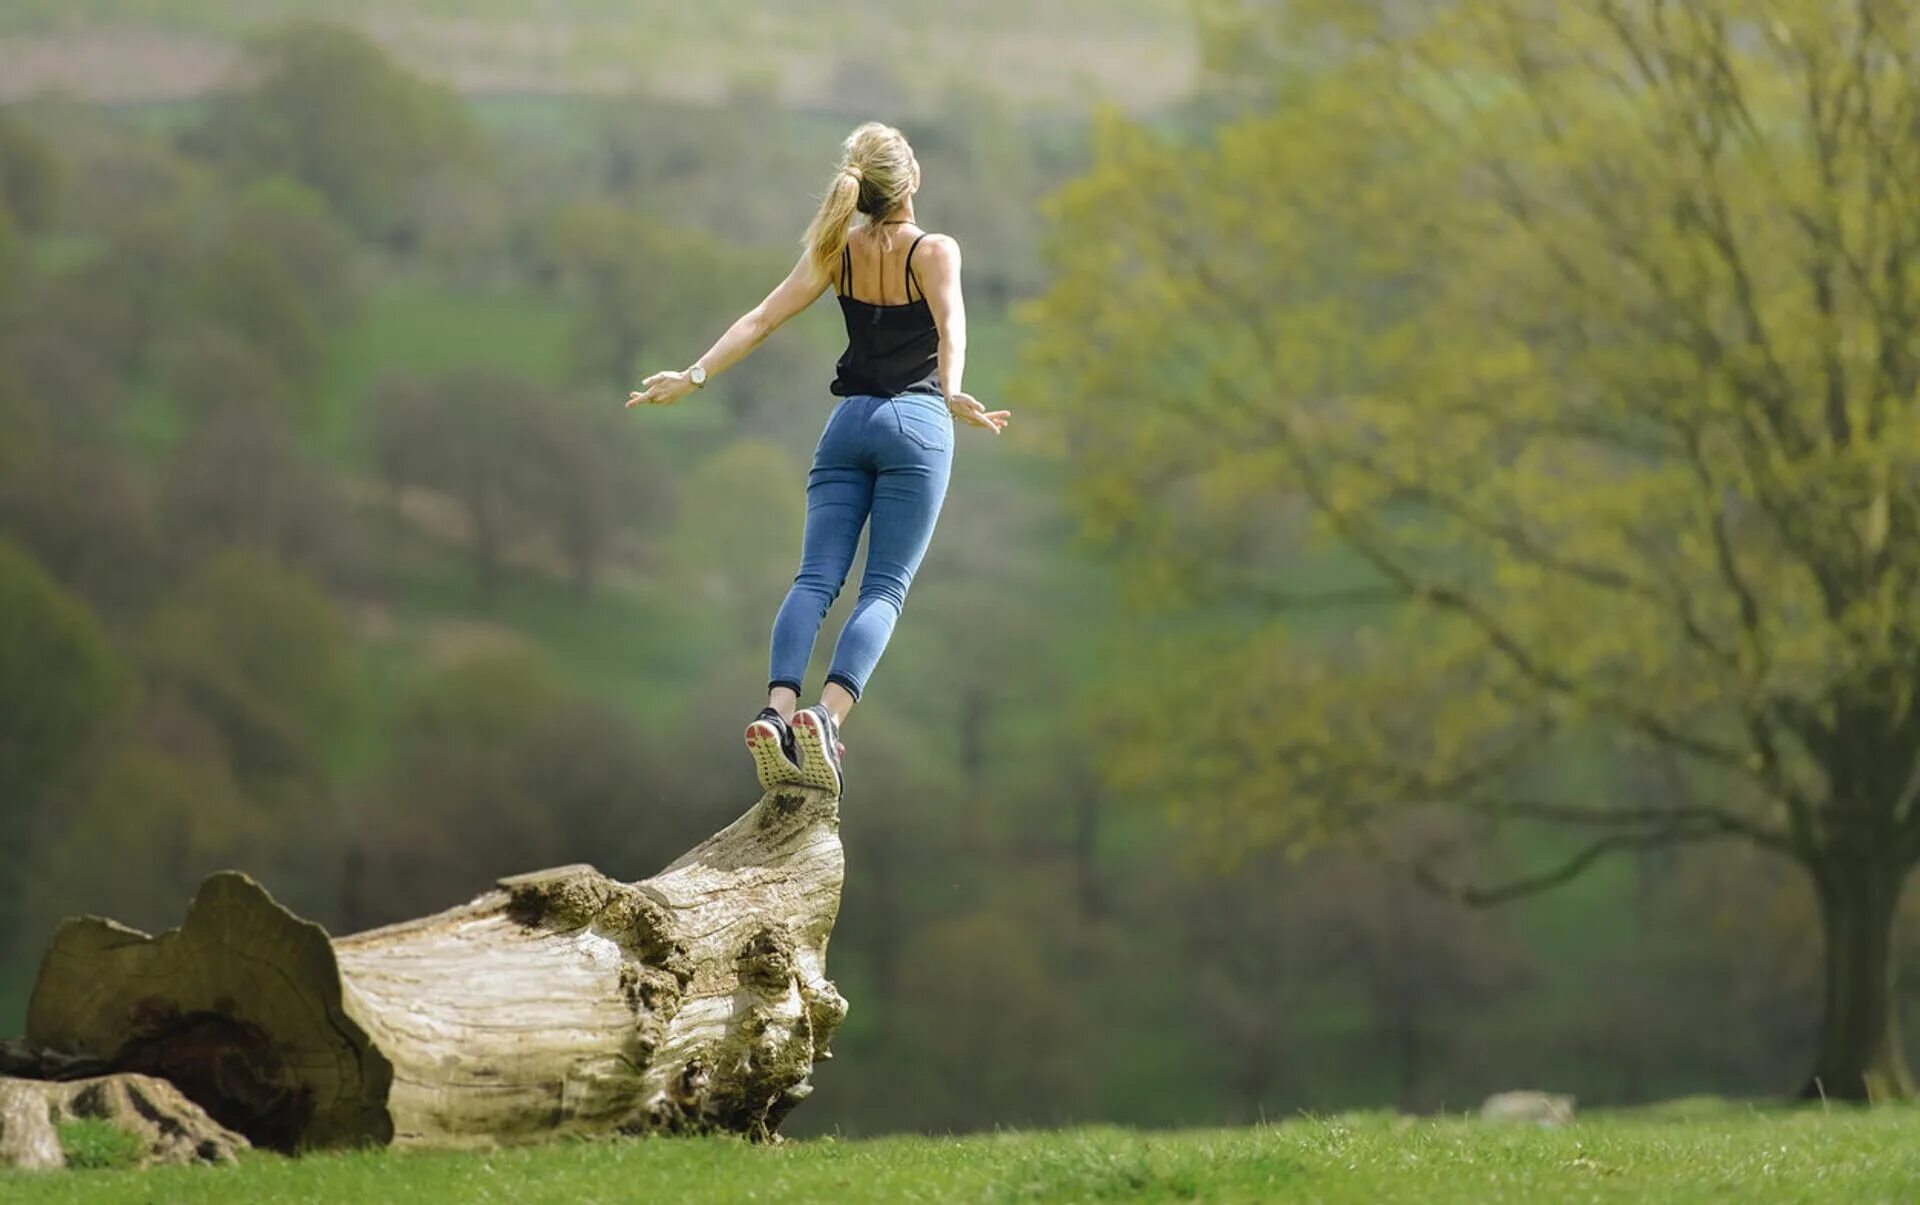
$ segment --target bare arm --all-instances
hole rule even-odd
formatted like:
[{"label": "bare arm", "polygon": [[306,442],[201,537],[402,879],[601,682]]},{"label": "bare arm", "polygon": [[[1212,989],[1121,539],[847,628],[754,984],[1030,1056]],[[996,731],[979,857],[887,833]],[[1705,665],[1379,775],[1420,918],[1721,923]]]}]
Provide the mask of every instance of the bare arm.
[{"label": "bare arm", "polygon": [[[814,302],[828,286],[829,280],[810,254],[804,251],[787,277],[757,305],[734,322],[696,363],[703,365],[710,379],[742,360],[782,324]],[[686,371],[667,371],[651,375],[642,382],[643,390],[631,393],[626,406],[641,404],[671,404],[696,388]]]},{"label": "bare arm", "polygon": [[962,392],[967,333],[965,309],[960,277],[961,256],[957,242],[949,236],[936,234],[925,239],[915,276],[926,286],[925,293],[939,333],[938,363],[943,395],[950,397]]},{"label": "bare arm", "polygon": [[966,352],[967,327],[960,275],[961,259],[958,243],[948,235],[927,236],[914,274],[922,284],[939,333],[938,366],[944,396],[956,417],[999,433],[1010,415],[1010,411],[988,411],[962,389]]}]

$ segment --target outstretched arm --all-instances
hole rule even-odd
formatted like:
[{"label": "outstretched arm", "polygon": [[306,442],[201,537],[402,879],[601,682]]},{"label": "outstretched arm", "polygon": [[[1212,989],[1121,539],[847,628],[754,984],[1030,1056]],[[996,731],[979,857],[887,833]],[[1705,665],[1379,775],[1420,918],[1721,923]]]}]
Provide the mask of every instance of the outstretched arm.
[{"label": "outstretched arm", "polygon": [[[808,251],[802,253],[789,275],[756,306],[734,322],[703,356],[695,362],[703,366],[710,379],[743,359],[783,323],[816,300],[830,282]],[[630,407],[641,404],[671,404],[696,388],[687,371],[666,371],[653,374],[642,381],[642,390],[631,393],[626,405]]]},{"label": "outstretched arm", "polygon": [[927,287],[925,293],[939,333],[938,368],[943,392],[950,410],[960,419],[998,433],[1005,426],[1010,411],[989,411],[962,389],[966,350],[966,318],[960,279],[960,252],[957,242],[947,235],[928,235],[922,253],[924,270],[915,274]]}]

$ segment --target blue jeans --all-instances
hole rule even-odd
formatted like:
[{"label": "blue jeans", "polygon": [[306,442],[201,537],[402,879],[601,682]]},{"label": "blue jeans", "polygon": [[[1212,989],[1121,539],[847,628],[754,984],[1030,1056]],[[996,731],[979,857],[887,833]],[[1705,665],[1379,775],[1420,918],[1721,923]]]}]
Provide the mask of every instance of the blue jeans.
[{"label": "blue jeans", "polygon": [[942,397],[921,394],[891,396],[853,395],[841,400],[830,415],[818,443],[808,479],[804,542],[800,568],[772,627],[769,688],[785,685],[798,693],[820,626],[849,572],[863,527],[871,517],[867,559],[856,605],[836,643],[826,681],[839,684],[858,700],[889,640],[915,572],[929,544],[947,490],[954,447],[954,420]]}]

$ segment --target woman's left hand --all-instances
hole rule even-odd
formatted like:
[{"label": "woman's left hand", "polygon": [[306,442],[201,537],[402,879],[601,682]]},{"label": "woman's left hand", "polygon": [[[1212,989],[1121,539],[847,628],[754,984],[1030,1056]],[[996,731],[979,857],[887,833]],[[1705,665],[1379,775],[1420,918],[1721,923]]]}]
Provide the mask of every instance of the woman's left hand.
[{"label": "woman's left hand", "polygon": [[663,371],[648,377],[642,383],[642,390],[631,393],[625,407],[631,408],[637,405],[668,405],[678,401],[696,388],[686,371]]},{"label": "woman's left hand", "polygon": [[965,392],[958,392],[948,396],[946,400],[950,412],[962,421],[991,430],[997,435],[1005,427],[1010,416],[1010,410],[987,411],[981,403]]}]

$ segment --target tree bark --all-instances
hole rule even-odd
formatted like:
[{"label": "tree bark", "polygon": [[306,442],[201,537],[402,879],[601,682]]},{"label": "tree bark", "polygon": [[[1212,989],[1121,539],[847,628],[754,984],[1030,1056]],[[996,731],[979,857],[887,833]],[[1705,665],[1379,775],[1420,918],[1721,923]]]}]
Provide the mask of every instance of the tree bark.
[{"label": "tree bark", "polygon": [[88,1071],[136,1071],[161,1077],[254,1144],[282,1150],[375,1143],[441,1147],[538,1140],[564,1133],[729,1132],[770,1140],[787,1112],[811,1091],[810,1076],[847,1008],[823,967],[844,873],[836,800],[822,792],[782,787],[654,877],[628,885],[580,864],[511,877],[465,906],[337,939],[283,908],[246,875],[223,871],[205,880],[181,928],[153,937],[100,918],[70,919],[56,932],[29,1003],[28,1041]]},{"label": "tree bark", "polygon": [[1895,993],[1895,967],[1892,955],[1894,918],[1905,875],[1870,858],[1849,858],[1842,863],[1813,868],[1813,877],[1824,930],[1824,1017],[1821,1049],[1801,1097],[1860,1101],[1909,1098],[1914,1094],[1914,1085],[1901,1042]]},{"label": "tree bark", "polygon": [[89,1119],[107,1122],[139,1140],[138,1165],[235,1162],[236,1153],[249,1145],[244,1137],[222,1126],[168,1082],[145,1075],[124,1073],[65,1082],[42,1079],[0,1078],[0,1163],[24,1170],[50,1170],[68,1166],[56,1129],[61,1122]]}]

